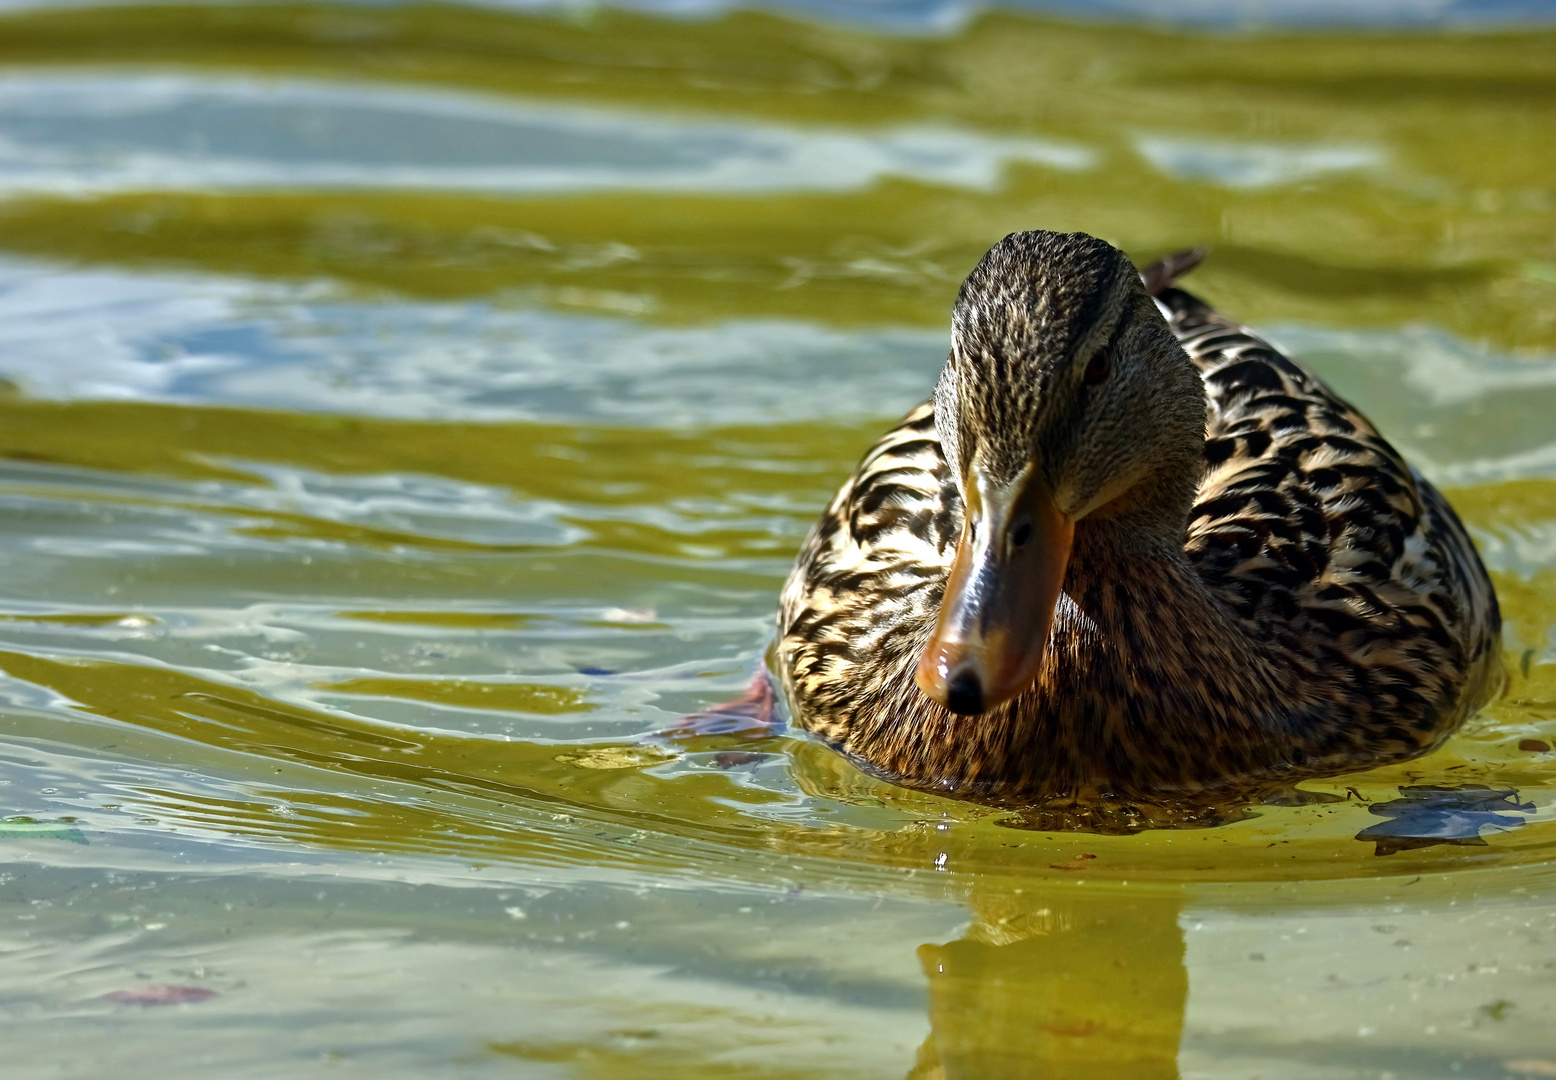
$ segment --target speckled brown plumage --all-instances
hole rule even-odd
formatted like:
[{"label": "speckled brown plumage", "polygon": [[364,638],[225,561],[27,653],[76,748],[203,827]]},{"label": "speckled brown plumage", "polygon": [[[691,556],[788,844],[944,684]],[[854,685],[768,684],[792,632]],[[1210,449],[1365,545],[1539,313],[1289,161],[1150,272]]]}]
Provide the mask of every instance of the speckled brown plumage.
[{"label": "speckled brown plumage", "polygon": [[[1156,264],[1139,277],[1120,252],[1081,234],[1021,233],[998,244],[963,285],[953,323],[953,350],[935,395],[875,444],[840,490],[806,542],[782,596],[776,666],[796,722],[898,783],[972,797],[1030,801],[1178,797],[1263,789],[1417,756],[1435,747],[1486,699],[1500,674],[1497,603],[1489,580],[1452,508],[1362,417],[1294,359],[1170,283],[1183,264]],[[980,715],[954,715],[914,684],[914,669],[931,635],[963,526],[965,463],[975,457],[987,474],[1012,475],[1029,459],[1075,513],[1074,541],[1043,658],[1029,689]]]}]

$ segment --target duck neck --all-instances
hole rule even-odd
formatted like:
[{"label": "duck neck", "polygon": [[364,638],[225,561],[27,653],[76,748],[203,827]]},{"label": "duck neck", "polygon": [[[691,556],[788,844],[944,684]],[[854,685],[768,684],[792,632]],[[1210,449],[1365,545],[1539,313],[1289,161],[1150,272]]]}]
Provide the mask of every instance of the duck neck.
[{"label": "duck neck", "polygon": [[1185,553],[1188,525],[1205,467],[1205,389],[1196,371],[1176,342],[1169,339],[1175,362],[1166,365],[1170,390],[1165,392],[1144,438],[1148,449],[1139,456],[1150,463],[1147,471],[1123,493],[1076,522],[1065,590],[1086,616],[1113,631],[1162,629],[1162,634],[1143,634],[1140,648],[1167,647],[1165,628],[1178,622],[1214,636],[1221,647],[1217,652],[1244,655],[1253,650],[1246,631],[1210,592]]},{"label": "duck neck", "polygon": [[1184,525],[1171,529],[1159,509],[1144,513],[1122,513],[1078,523],[1064,591],[1073,605],[1071,629],[1080,647],[1075,658],[1079,678],[1088,682],[1123,680],[1158,702],[1164,715],[1194,716],[1210,722],[1260,727],[1276,725],[1277,703],[1301,697],[1289,666],[1209,588],[1185,552]]}]

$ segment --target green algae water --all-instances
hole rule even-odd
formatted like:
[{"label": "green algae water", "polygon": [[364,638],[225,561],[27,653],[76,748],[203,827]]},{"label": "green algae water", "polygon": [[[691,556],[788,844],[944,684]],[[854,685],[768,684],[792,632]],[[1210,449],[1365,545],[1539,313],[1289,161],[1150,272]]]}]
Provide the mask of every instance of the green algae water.
[{"label": "green algae water", "polygon": [[[1556,1077],[1556,64],[1554,32],[1202,35],[989,13],[941,36],[889,36],[744,12],[690,21],[588,9],[526,15],[464,7],[238,5],[20,10],[0,16],[0,1067],[5,1077],[989,1078],[1477,1078]],[[931,389],[957,283],[992,241],[1021,228],[1085,229],[1143,259],[1199,243],[1215,249],[1188,287],[1297,352],[1451,495],[1494,576],[1506,619],[1504,693],[1438,753],[1408,764],[1304,785],[1311,798],[1203,828],[1114,835],[1044,832],[1012,813],[891,788],[802,737],[657,739],[679,716],[737,695],[763,661],[779,586],[813,518],[874,436]]]}]

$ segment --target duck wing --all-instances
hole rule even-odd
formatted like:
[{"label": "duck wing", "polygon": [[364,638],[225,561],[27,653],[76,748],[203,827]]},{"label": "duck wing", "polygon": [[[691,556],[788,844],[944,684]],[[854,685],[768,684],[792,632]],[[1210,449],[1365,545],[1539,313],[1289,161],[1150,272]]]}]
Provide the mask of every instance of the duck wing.
[{"label": "duck wing", "polygon": [[795,699],[805,703],[806,726],[824,737],[841,735],[853,703],[896,692],[902,671],[911,669],[934,621],[961,528],[961,499],[935,430],[933,403],[924,401],[872,447],[813,528],[782,595],[778,617],[780,665]]},{"label": "duck wing", "polygon": [[1494,679],[1500,616],[1490,580],[1461,522],[1440,492],[1410,466],[1365,417],[1287,353],[1169,282],[1156,293],[1157,303],[1205,382],[1208,401],[1205,470],[1190,517],[1185,549],[1205,585],[1248,627],[1250,636],[1304,658],[1312,678],[1325,681],[1347,728],[1370,730],[1369,753],[1388,755],[1393,742],[1401,752],[1435,744],[1485,700]]}]

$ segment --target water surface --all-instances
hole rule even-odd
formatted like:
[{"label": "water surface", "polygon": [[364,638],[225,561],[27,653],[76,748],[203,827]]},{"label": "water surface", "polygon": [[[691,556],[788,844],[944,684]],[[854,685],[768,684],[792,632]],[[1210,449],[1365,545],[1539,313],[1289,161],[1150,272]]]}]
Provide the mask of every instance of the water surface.
[{"label": "water surface", "polygon": [[[945,37],[887,37],[745,13],[697,22],[609,12],[559,18],[450,7],[237,6],[18,11],[0,21],[0,800],[0,1015],[11,1075],[710,1077],[1487,1077],[1556,1075],[1556,939],[1549,862],[1556,835],[1556,204],[1550,32],[1226,38],[988,15]],[[1025,227],[1086,228],[1142,258],[1194,243],[1216,248],[1191,286],[1302,355],[1452,495],[1492,571],[1506,612],[1507,691],[1443,749],[1411,764],[1305,785],[1321,799],[1205,829],[1106,835],[1035,832],[1004,812],[893,789],[804,739],[653,741],[678,716],[737,694],[762,661],[777,590],[811,521],[870,440],[933,385],[956,283],[992,240]]]}]

